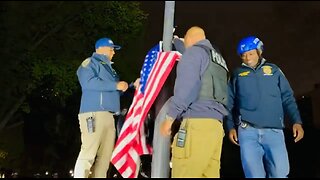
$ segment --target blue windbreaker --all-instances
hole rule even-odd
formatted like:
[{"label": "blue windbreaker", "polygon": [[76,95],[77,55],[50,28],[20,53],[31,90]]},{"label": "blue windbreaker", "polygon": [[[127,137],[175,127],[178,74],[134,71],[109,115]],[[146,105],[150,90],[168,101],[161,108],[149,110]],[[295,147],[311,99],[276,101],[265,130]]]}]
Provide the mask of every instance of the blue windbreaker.
[{"label": "blue windbreaker", "polygon": [[247,122],[258,128],[277,128],[279,129],[284,128],[284,114],[287,113],[292,124],[297,123],[303,124],[302,123],[300,115],[293,93],[293,91],[288,81],[279,67],[271,63],[267,63],[265,59],[262,59],[260,65],[255,69],[248,67],[243,63],[241,67],[235,70],[229,82],[228,95],[228,107],[229,113],[226,121],[226,125],[228,132],[231,128],[235,128],[238,123],[242,120]]},{"label": "blue windbreaker", "polygon": [[111,66],[111,63],[107,56],[95,53],[91,57],[82,62],[77,71],[78,79],[81,85],[82,90],[82,94],[80,108],[80,113],[102,111],[108,111],[116,113],[120,112],[120,91],[117,90],[117,85],[119,78],[117,74]]}]

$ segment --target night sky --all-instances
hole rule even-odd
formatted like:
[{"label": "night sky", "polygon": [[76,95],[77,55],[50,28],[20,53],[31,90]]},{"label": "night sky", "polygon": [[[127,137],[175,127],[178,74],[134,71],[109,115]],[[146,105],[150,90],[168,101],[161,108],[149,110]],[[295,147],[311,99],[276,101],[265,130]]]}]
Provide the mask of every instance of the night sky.
[{"label": "night sky", "polygon": [[[263,55],[269,62],[274,63],[280,67],[285,74],[290,83],[296,95],[301,95],[314,89],[314,85],[320,82],[320,61],[318,58],[320,34],[320,2],[286,1],[265,1],[261,2],[245,1],[215,1],[209,2],[199,1],[195,2],[175,1],[175,16],[174,24],[177,26],[175,34],[183,37],[187,29],[192,26],[196,25],[201,27],[205,30],[207,38],[214,44],[219,47],[230,69],[232,70],[241,64],[241,60],[236,54],[236,48],[239,40],[248,35],[255,35],[263,41],[265,50]],[[163,21],[165,1],[155,1],[153,2],[142,2],[142,7],[149,15],[148,22],[148,33],[146,36],[145,46],[146,50],[162,39],[163,31]]]}]

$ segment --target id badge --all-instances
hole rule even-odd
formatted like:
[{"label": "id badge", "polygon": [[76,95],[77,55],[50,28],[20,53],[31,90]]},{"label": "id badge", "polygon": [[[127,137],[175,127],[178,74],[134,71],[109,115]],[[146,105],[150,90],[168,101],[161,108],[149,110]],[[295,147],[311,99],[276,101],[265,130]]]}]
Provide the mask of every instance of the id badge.
[{"label": "id badge", "polygon": [[86,120],[87,125],[88,133],[94,133],[95,131],[95,121],[93,117],[88,117]]},{"label": "id badge", "polygon": [[181,129],[178,131],[177,138],[176,146],[179,147],[183,148],[185,146],[186,134],[187,133],[185,129]]}]

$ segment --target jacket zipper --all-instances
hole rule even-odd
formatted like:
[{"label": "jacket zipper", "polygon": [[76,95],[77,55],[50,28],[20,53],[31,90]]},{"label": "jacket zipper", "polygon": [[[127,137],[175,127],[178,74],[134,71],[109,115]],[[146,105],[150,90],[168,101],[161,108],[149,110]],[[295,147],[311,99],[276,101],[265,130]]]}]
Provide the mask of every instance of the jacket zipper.
[{"label": "jacket zipper", "polygon": [[103,100],[103,96],[101,91],[100,96],[100,106],[103,110],[105,108],[102,106]]}]

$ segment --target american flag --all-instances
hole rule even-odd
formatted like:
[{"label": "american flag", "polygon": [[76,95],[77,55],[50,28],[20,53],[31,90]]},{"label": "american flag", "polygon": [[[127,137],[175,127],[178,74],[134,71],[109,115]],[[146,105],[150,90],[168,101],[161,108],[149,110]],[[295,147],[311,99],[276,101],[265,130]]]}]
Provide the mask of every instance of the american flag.
[{"label": "american flag", "polygon": [[161,41],[157,45],[150,49],[146,56],[141,72],[140,86],[135,92],[132,103],[126,116],[125,121],[119,135],[112,156],[111,161],[123,178],[136,178],[138,175],[137,163],[140,162],[140,155],[152,153],[152,148],[146,142],[143,126],[145,120],[148,112],[172,69],[176,61],[180,58],[181,54],[179,52],[175,51],[164,52],[160,51],[161,47]]}]

